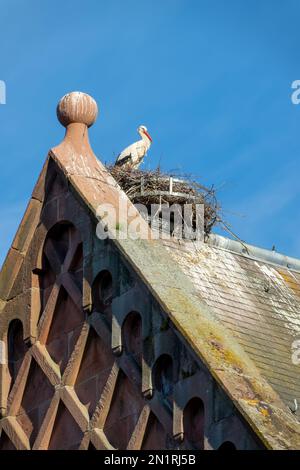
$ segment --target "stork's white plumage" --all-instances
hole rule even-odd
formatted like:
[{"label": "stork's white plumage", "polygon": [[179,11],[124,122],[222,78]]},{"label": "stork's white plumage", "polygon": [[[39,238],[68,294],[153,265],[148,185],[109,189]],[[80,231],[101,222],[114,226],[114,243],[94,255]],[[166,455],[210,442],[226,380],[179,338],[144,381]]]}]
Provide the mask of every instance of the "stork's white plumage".
[{"label": "stork's white plumage", "polygon": [[152,139],[147,130],[146,126],[140,125],[137,131],[141,135],[142,139],[134,143],[123,150],[119,155],[116,160],[115,165],[119,166],[123,166],[127,168],[137,169],[141,163],[143,159],[151,145]]}]

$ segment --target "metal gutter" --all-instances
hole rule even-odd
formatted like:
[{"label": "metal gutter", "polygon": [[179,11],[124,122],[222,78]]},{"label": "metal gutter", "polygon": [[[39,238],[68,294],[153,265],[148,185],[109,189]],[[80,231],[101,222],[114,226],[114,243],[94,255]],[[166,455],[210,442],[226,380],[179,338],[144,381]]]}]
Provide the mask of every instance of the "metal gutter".
[{"label": "metal gutter", "polygon": [[288,268],[288,269],[300,272],[300,260],[296,258],[291,257],[278,253],[274,251],[268,250],[234,240],[215,234],[210,234],[207,240],[207,244],[225,250],[241,255],[245,257],[259,261],[263,261]]}]

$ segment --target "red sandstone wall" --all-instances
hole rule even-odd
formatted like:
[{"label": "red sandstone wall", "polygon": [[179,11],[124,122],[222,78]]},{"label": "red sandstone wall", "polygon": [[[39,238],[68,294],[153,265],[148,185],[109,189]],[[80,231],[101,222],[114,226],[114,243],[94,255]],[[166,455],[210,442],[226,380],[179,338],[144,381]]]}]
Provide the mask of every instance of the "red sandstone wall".
[{"label": "red sandstone wall", "polygon": [[8,302],[1,320],[0,332],[7,349],[7,362],[1,367],[1,407],[2,411],[0,449],[102,449],[109,448],[150,449],[183,448],[215,449],[229,441],[239,448],[254,448],[258,446],[249,430],[225,395],[220,390],[200,360],[194,358],[147,289],[125,263],[110,242],[97,240],[95,233],[95,222],[57,172],[54,164],[50,162],[45,183],[47,195],[40,218],[40,222],[14,285],[12,297]]}]

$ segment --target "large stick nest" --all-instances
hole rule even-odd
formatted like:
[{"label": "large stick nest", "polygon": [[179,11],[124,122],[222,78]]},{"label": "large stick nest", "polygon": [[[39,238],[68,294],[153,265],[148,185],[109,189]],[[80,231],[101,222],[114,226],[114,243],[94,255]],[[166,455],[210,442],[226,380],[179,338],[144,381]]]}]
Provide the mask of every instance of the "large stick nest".
[{"label": "large stick nest", "polygon": [[[220,214],[221,208],[217,200],[214,187],[208,188],[199,183],[196,179],[191,176],[185,175],[174,175],[163,172],[159,169],[153,170],[135,170],[118,166],[108,166],[109,171],[124,191],[134,204],[140,203],[148,206],[152,204],[178,204],[182,206],[185,204],[191,204],[193,208],[193,214],[196,215],[196,204],[204,204],[204,231],[207,236],[210,233],[214,225],[221,221]],[[172,189],[170,190],[170,183]]]}]

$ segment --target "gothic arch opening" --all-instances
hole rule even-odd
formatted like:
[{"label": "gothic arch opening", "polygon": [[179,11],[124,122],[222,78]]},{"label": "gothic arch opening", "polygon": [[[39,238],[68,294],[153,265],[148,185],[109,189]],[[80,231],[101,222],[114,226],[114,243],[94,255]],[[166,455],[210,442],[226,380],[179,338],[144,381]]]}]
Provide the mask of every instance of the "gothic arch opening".
[{"label": "gothic arch opening", "polygon": [[193,448],[202,450],[204,447],[204,405],[202,400],[198,397],[194,397],[188,401],[183,411],[183,422],[184,436],[187,441],[191,444]]},{"label": "gothic arch opening", "polygon": [[111,273],[107,270],[102,270],[96,277],[93,283],[92,288],[92,298],[93,310],[101,312],[105,311],[110,306],[112,301],[113,283],[112,277]]},{"label": "gothic arch opening", "polygon": [[23,338],[23,324],[19,319],[15,319],[10,322],[8,329],[7,337],[8,349],[8,368],[11,379],[10,389],[14,383],[19,369],[27,349],[26,345]]},{"label": "gothic arch opening", "polygon": [[226,441],[224,442],[219,446],[218,450],[225,451],[230,451],[237,450],[235,444],[230,441]]},{"label": "gothic arch opening", "polygon": [[164,398],[171,397],[173,392],[173,361],[171,357],[167,354],[163,354],[159,356],[154,365],[152,373],[152,379],[154,388],[160,392],[161,392]]},{"label": "gothic arch opening", "polygon": [[129,354],[135,358],[139,364],[141,364],[142,348],[142,319],[139,313],[135,312],[130,312],[126,317],[122,327],[122,344],[123,342],[125,353]]},{"label": "gothic arch opening", "polygon": [[83,273],[82,269],[83,263],[83,247],[79,231],[75,227],[71,222],[65,221],[57,222],[48,232],[43,247],[41,258],[41,265],[35,271],[39,277],[39,281],[41,304],[41,313],[42,313],[51,294],[54,285],[58,276],[62,273],[68,273],[81,292],[82,290],[82,283]]}]

